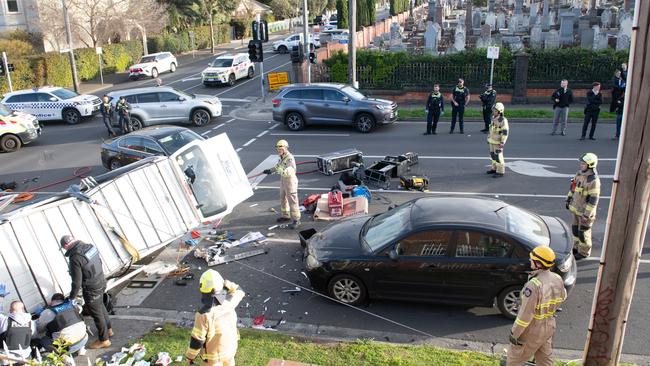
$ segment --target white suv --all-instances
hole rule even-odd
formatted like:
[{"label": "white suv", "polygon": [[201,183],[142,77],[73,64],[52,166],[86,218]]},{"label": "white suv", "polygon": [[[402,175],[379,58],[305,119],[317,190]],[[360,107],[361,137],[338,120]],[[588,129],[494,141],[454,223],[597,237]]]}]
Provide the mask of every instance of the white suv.
[{"label": "white suv", "polygon": [[204,85],[227,84],[231,86],[235,84],[236,80],[243,78],[253,78],[255,71],[253,62],[251,62],[247,53],[239,53],[235,54],[228,54],[219,56],[210,63],[207,68],[202,71],[202,81]]},{"label": "white suv", "polygon": [[33,115],[41,121],[54,120],[62,120],[69,124],[78,124],[82,119],[82,117],[89,117],[99,112],[101,101],[98,97],[92,95],[78,94],[72,91],[59,87],[43,87],[16,91],[4,94],[1,102],[6,105],[9,109],[19,111]]},{"label": "white suv", "polygon": [[159,53],[155,53],[142,56],[138,63],[129,67],[129,78],[135,80],[142,76],[157,78],[159,73],[168,71],[174,73],[178,65],[176,58],[169,52],[161,52]]},{"label": "white suv", "polygon": [[[285,39],[273,42],[273,50],[280,53],[287,53],[291,51],[294,46],[298,46],[303,40],[303,33],[296,33],[285,38]],[[313,35],[311,34],[309,35],[310,45],[310,49],[319,48],[321,43],[316,42]]]},{"label": "white suv", "polygon": [[151,125],[176,122],[190,122],[197,126],[203,126],[211,122],[212,118],[222,115],[222,106],[219,98],[209,95],[189,94],[171,87],[162,86],[131,89],[111,92],[107,94],[113,104],[118,103],[119,97],[123,96],[130,105],[130,118],[134,130]]}]

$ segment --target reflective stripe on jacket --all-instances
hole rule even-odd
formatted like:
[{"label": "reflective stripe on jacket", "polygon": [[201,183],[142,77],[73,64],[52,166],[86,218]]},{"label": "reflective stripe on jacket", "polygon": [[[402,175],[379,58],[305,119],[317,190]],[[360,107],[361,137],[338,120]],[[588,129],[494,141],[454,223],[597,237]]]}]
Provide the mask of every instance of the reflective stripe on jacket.
[{"label": "reflective stripe on jacket", "polygon": [[574,178],[575,184],[575,191],[570,190],[567,196],[570,201],[569,210],[575,215],[584,217],[586,219],[591,219],[595,217],[597,205],[599,200],[600,192],[600,180],[597,175],[592,169],[589,169],[585,172],[579,171]]},{"label": "reflective stripe on jacket", "polygon": [[296,172],[297,170],[295,160],[291,153],[287,152],[278,162],[273,169],[272,169],[274,173],[279,174],[283,179],[287,179],[296,178]]}]

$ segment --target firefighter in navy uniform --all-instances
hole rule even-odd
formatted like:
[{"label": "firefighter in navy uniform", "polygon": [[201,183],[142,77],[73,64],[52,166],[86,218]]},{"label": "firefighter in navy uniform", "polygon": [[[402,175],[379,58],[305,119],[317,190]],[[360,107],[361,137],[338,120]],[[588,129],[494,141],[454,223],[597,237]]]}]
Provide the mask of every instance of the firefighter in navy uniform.
[{"label": "firefighter in navy uniform", "polygon": [[484,129],[480,131],[486,134],[489,130],[489,126],[491,122],[492,113],[492,109],[496,101],[497,93],[493,88],[491,84],[485,84],[486,91],[480,95],[480,99],[482,103],[483,110]]},{"label": "firefighter in navy uniform", "polygon": [[44,336],[40,338],[40,346],[46,349],[50,349],[55,339],[61,339],[71,345],[69,349],[70,353],[73,353],[84,347],[88,339],[87,335],[86,326],[79,312],[79,310],[72,301],[65,301],[64,295],[60,293],[55,293],[51,298],[50,304],[40,315],[37,322],[37,328],[39,332],[45,332]]},{"label": "firefighter in navy uniform", "polygon": [[238,346],[239,335],[237,327],[237,317],[236,308],[245,295],[238,285],[222,278],[218,271],[210,269],[203,273],[200,279],[200,287],[202,307],[195,313],[194,326],[191,333],[190,344],[185,355],[189,364],[193,364],[197,356],[202,352],[203,366],[235,366],[235,357]]},{"label": "firefighter in navy uniform", "polygon": [[469,89],[464,86],[464,79],[460,78],[459,77],[457,86],[454,89],[451,96],[452,108],[452,116],[450,134],[454,132],[457,118],[459,122],[460,133],[463,134],[464,132],[464,113],[466,105],[469,103],[470,98]]},{"label": "firefighter in navy uniform", "polygon": [[554,366],[552,355],[552,342],[556,327],[555,313],[567,297],[567,293],[562,278],[551,270],[555,262],[555,252],[548,246],[537,246],[529,253],[531,270],[528,282],[524,286],[521,292],[521,302],[516,319],[512,327],[510,335],[510,347],[507,354],[506,366],[523,366],[533,355],[537,366]]},{"label": "firefighter in navy uniform", "polygon": [[596,155],[592,153],[586,153],[579,158],[580,168],[571,182],[571,188],[567,195],[566,203],[566,207],[573,215],[572,229],[574,246],[573,250],[576,260],[578,260],[589,257],[592,245],[591,234],[591,229],[596,217],[596,212],[600,194],[600,180],[597,174],[596,168],[598,163],[598,159]]},{"label": "firefighter in navy uniform", "polygon": [[98,339],[87,347],[91,349],[105,348],[111,345],[109,338],[113,333],[108,312],[104,304],[103,299],[106,288],[106,280],[103,273],[102,262],[98,250],[94,245],[82,242],[69,235],[64,235],[60,241],[61,246],[66,250],[65,256],[69,258],[69,271],[72,281],[70,294],[68,300],[75,299],[80,290],[81,290],[85,304],[91,316],[98,331]]},{"label": "firefighter in navy uniform", "polygon": [[504,115],[504,106],[501,102],[494,104],[492,118],[489,130],[487,141],[490,147],[491,169],[487,171],[487,174],[492,174],[494,178],[504,177],[505,171],[505,163],[503,153],[504,147],[508,137],[509,129],[508,121]]},{"label": "firefighter in navy uniform", "polygon": [[434,84],[434,90],[429,96],[426,103],[427,121],[427,127],[426,132],[422,135],[427,135],[436,134],[437,124],[441,116],[444,112],[444,101],[442,93],[440,93],[440,88],[439,84]]}]

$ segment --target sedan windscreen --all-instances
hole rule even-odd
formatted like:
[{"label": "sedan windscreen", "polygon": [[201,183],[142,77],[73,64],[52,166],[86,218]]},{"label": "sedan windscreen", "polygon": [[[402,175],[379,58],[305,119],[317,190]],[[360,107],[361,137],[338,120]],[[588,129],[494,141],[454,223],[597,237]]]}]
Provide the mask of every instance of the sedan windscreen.
[{"label": "sedan windscreen", "polygon": [[547,246],[550,244],[550,235],[547,227],[543,220],[535,215],[525,210],[512,206],[508,206],[503,209],[506,216],[506,230],[512,234],[521,236],[526,238],[535,244]]},{"label": "sedan windscreen", "polygon": [[409,229],[412,203],[408,203],[374,217],[367,223],[363,233],[365,242],[373,252],[382,248],[388,244],[393,242]]},{"label": "sedan windscreen", "polygon": [[163,147],[167,151],[168,155],[172,155],[174,153],[182,147],[196,140],[204,140],[201,136],[190,130],[182,130],[182,131],[163,137],[159,138],[158,141]]},{"label": "sedan windscreen", "polygon": [[231,67],[233,62],[233,59],[215,59],[211,64],[210,66],[213,67]]}]

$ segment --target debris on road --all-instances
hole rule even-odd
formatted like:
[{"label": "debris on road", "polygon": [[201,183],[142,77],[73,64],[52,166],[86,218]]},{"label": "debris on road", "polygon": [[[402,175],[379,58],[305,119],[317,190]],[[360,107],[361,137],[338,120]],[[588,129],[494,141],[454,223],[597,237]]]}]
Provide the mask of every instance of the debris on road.
[{"label": "debris on road", "polygon": [[296,286],[295,288],[290,289],[286,289],[281,292],[285,293],[292,293],[301,292],[301,289],[300,288]]},{"label": "debris on road", "polygon": [[178,269],[178,265],[171,263],[166,263],[162,261],[156,261],[146,266],[144,271],[147,276],[158,275],[167,275],[174,271]]}]

